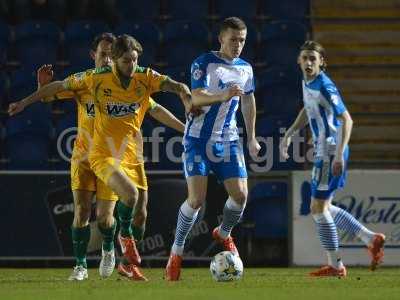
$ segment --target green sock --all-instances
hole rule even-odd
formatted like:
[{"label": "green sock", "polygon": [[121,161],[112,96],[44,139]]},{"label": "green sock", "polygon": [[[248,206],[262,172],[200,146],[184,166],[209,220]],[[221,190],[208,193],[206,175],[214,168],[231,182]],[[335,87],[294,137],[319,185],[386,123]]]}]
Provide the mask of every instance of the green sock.
[{"label": "green sock", "polygon": [[143,239],[145,228],[145,226],[136,226],[132,224],[132,232],[134,239],[138,242],[139,242]]},{"label": "green sock", "polygon": [[76,261],[76,265],[79,266],[79,265],[84,267],[87,268],[87,264],[86,259],[87,248],[90,238],[90,225],[81,228],[77,228],[72,226],[71,229],[73,245],[73,250]]},{"label": "green sock", "polygon": [[120,223],[120,233],[122,237],[132,237],[132,232],[131,225],[133,217],[132,218],[133,208],[126,206],[122,201],[118,201],[117,208],[119,221]]},{"label": "green sock", "polygon": [[102,234],[103,238],[102,248],[106,251],[110,251],[114,249],[114,239],[116,228],[116,222],[115,219],[111,227],[107,228],[104,228],[99,225],[98,226],[99,230]]}]

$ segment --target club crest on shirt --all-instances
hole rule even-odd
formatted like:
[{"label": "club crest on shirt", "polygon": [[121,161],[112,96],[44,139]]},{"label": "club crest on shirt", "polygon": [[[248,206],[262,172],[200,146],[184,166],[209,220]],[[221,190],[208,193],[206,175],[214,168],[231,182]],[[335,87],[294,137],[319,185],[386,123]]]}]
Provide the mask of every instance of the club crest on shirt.
[{"label": "club crest on shirt", "polygon": [[140,107],[140,103],[107,103],[106,106],[106,111],[109,116],[114,117],[124,117],[131,114],[135,114],[136,112]]},{"label": "club crest on shirt", "polygon": [[339,96],[337,95],[332,95],[331,97],[331,101],[336,105],[340,104],[339,103]]}]

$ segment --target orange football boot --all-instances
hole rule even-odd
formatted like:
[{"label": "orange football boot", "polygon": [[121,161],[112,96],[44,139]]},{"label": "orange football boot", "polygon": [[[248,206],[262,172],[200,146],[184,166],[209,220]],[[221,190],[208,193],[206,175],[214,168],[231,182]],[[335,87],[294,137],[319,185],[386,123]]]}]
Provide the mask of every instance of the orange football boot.
[{"label": "orange football boot", "polygon": [[347,276],[347,271],[345,267],[344,267],[337,269],[332,266],[324,266],[319,269],[315,271],[309,273],[310,276],[315,277],[328,277],[332,276],[337,277],[343,277]]},{"label": "orange football boot", "polygon": [[138,266],[141,262],[141,258],[137,249],[136,244],[134,239],[130,237],[122,237],[119,233],[118,238],[118,240],[121,247],[122,253],[129,263]]},{"label": "orange football boot", "polygon": [[182,256],[174,254],[171,253],[165,271],[165,279],[168,281],[178,281],[180,278],[181,266],[182,260]]},{"label": "orange football boot", "polygon": [[132,280],[137,281],[148,281],[148,280],[141,272],[141,271],[138,266],[131,264],[126,265],[122,263],[119,263],[118,268],[118,273],[123,276],[127,277]]},{"label": "orange football boot", "polygon": [[234,253],[235,255],[239,255],[237,248],[234,242],[232,237],[230,236],[225,239],[222,238],[219,234],[219,227],[215,227],[212,233],[212,237],[219,243],[222,244],[225,251],[230,251]]},{"label": "orange football boot", "polygon": [[386,238],[384,234],[380,233],[378,233],[373,237],[371,245],[368,246],[368,252],[371,257],[371,261],[370,268],[373,272],[377,267],[377,266],[383,262],[384,252],[384,246],[385,240]]}]

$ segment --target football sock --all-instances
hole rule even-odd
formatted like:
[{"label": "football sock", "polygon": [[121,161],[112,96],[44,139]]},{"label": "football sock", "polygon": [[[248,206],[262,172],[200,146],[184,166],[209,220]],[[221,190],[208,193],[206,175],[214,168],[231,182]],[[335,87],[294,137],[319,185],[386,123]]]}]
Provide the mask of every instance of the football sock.
[{"label": "football sock", "polygon": [[132,215],[133,213],[133,208],[131,207],[126,206],[122,201],[118,201],[117,206],[118,216],[120,224],[120,232],[121,236],[126,238],[128,237],[132,237],[132,232],[131,225],[133,217]]},{"label": "football sock", "polygon": [[81,228],[73,227],[72,225],[71,229],[73,246],[73,251],[76,261],[76,265],[78,266],[82,266],[86,268],[87,268],[87,264],[86,259],[87,248],[90,238],[90,225]]},{"label": "football sock", "polygon": [[110,251],[114,249],[114,239],[116,228],[116,222],[114,218],[114,221],[111,227],[107,228],[104,228],[99,225],[98,226],[99,230],[101,233],[103,237],[103,240],[102,247],[104,251]]},{"label": "football sock", "polygon": [[223,239],[227,238],[230,234],[233,228],[239,221],[241,217],[245,207],[244,205],[237,204],[234,200],[229,197],[226,202],[223,211],[223,219],[221,224],[219,228],[219,234]]},{"label": "football sock", "polygon": [[371,231],[364,226],[356,219],[349,213],[341,208],[333,205],[329,205],[329,211],[334,219],[334,221],[338,229],[342,230],[354,236],[359,237],[367,246],[371,242],[375,234],[376,233]]},{"label": "football sock", "polygon": [[171,252],[178,255],[182,255],[183,253],[185,240],[191,229],[196,219],[199,209],[192,209],[186,200],[180,207],[178,217],[174,243],[172,247]]},{"label": "football sock", "polygon": [[143,238],[145,230],[145,226],[140,226],[132,224],[132,233],[135,240],[135,241],[140,242]]},{"label": "football sock", "polygon": [[330,213],[328,210],[327,210],[322,213],[318,214],[314,214],[312,215],[317,225],[318,232],[320,241],[327,254],[328,258],[328,264],[336,268],[341,268],[343,265],[341,258],[338,251],[339,245],[337,230],[336,226]]}]

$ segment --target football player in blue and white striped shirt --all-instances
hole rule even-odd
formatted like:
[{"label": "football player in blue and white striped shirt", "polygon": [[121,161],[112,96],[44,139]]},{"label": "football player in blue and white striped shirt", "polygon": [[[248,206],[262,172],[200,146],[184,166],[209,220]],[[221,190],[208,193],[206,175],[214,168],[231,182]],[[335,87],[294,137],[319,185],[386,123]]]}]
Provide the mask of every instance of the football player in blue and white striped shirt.
[{"label": "football player in blue and white striped shirt", "polygon": [[325,74],[326,64],[325,50],[319,43],[307,40],[301,48],[298,59],[303,75],[303,98],[304,106],[293,124],[288,130],[280,145],[282,155],[286,158],[288,157],[288,148],[291,142],[291,137],[299,130],[309,124],[311,129],[314,148],[314,164],[311,182],[312,192],[311,213],[317,225],[320,241],[328,256],[328,265],[309,274],[313,276],[346,276],[347,272],[338,250],[339,244],[337,229],[343,230],[358,237],[367,245],[371,258],[371,269],[375,269],[378,264],[382,262],[383,256],[384,235],[370,231],[359,222],[350,214],[338,207],[330,204],[337,189],[344,187],[346,179],[346,170],[349,153],[349,141],[353,124],[352,119],[344,104],[343,100],[333,81]]},{"label": "football player in blue and white striped shirt", "polygon": [[244,22],[238,18],[232,17],[223,21],[220,30],[219,39],[221,46],[219,51],[213,51],[203,54],[194,61],[191,66],[192,96],[193,105],[201,107],[204,113],[198,116],[190,116],[186,123],[184,139],[184,153],[183,157],[184,169],[188,187],[188,197],[179,210],[176,233],[169,260],[166,269],[166,280],[179,280],[181,260],[183,252],[185,240],[205,199],[207,190],[207,177],[210,171],[214,172],[220,182],[223,182],[229,196],[224,207],[222,223],[213,232],[214,239],[223,245],[225,250],[239,254],[230,234],[232,229],[238,222],[246,205],[247,195],[247,174],[238,132],[236,124],[236,113],[240,101],[247,132],[247,144],[251,155],[256,156],[260,148],[255,136],[255,118],[256,108],[254,94],[254,84],[253,71],[251,65],[239,57],[244,46],[247,32],[247,28]]}]

